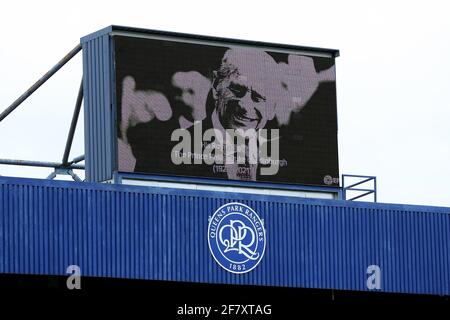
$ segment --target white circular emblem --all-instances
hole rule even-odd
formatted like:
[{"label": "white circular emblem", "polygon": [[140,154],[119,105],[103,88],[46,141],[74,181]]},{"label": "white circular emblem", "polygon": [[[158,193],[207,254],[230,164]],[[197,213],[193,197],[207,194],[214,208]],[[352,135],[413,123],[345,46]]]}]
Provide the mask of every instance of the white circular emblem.
[{"label": "white circular emblem", "polygon": [[323,180],[326,185],[331,185],[333,183],[333,179],[330,175],[326,175]]},{"label": "white circular emblem", "polygon": [[230,272],[240,274],[248,272],[255,268],[259,264],[265,253],[266,237],[264,226],[262,221],[256,212],[246,205],[239,203],[229,203],[218,208],[210,219],[208,230],[208,242],[210,251],[215,260],[221,267]]}]

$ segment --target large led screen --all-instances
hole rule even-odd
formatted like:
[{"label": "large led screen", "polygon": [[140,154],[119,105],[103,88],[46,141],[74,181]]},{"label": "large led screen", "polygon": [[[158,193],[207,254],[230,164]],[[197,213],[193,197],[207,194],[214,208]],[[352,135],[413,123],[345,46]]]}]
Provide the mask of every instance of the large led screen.
[{"label": "large led screen", "polygon": [[335,186],[339,183],[338,160],[335,68],[335,58],[301,54],[274,49],[269,50],[255,46],[226,45],[205,41],[194,43],[181,38],[173,39],[142,38],[116,35],[114,39],[115,79],[115,98],[117,125],[118,172],[236,180]]}]

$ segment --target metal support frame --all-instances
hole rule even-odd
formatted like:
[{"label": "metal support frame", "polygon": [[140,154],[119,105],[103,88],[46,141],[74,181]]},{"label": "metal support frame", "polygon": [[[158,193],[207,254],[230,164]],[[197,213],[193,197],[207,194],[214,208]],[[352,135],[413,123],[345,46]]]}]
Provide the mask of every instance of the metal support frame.
[{"label": "metal support frame", "polygon": [[79,44],[73,49],[64,57],[52,68],[42,77],[26,91],[17,99],[6,109],[0,114],[0,122],[5,118],[12,112],[24,101],[35,91],[51,77],[69,61],[82,49],[80,44]]},{"label": "metal support frame", "polygon": [[[348,174],[342,174],[342,200],[353,201],[362,198],[371,194],[373,194],[373,198],[374,202],[377,202],[377,190],[376,177],[374,176],[350,175]],[[345,178],[350,178],[363,179],[346,187],[345,183]],[[352,191],[363,192],[354,197],[347,199],[347,191]],[[373,188],[355,188],[358,186],[369,183],[373,181]]]},{"label": "metal support frame", "polygon": [[[66,143],[64,152],[61,163],[56,162],[40,161],[19,160],[13,159],[0,159],[0,164],[7,165],[42,167],[54,168],[54,171],[46,179],[53,179],[58,175],[70,175],[74,181],[83,181],[72,171],[75,169],[85,170],[85,166],[77,164],[85,159],[84,155],[79,156],[70,161],[68,161],[76,127],[80,111],[83,98],[83,81],[81,81],[77,99]],[[78,44],[52,68],[17,99],[7,108],[0,114],[0,122],[10,114],[23,102],[40,87],[59,70],[79,52],[82,48],[81,44]]]}]

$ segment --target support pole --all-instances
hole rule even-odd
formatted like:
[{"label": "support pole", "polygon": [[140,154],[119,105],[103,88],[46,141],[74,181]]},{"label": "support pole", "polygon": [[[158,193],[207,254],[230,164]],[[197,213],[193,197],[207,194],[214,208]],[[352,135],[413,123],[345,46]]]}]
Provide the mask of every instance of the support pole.
[{"label": "support pole", "polygon": [[62,163],[63,165],[67,165],[70,152],[73,140],[80,111],[83,98],[83,82],[81,79],[81,82],[74,111],[67,139],[63,157],[62,159]]},{"label": "support pole", "polygon": [[42,167],[53,168],[78,169],[84,170],[85,166],[84,165],[80,165],[74,164],[67,166],[63,166],[63,163],[53,162],[34,161],[24,160],[0,159],[0,160],[0,164],[5,165],[14,165],[23,166]]},{"label": "support pole", "polygon": [[85,160],[85,155],[81,155],[81,156],[76,157],[72,159],[69,163],[70,164],[74,164]]},{"label": "support pole", "polygon": [[5,118],[13,111],[24,101],[35,91],[43,84],[52,76],[72,58],[82,49],[81,44],[79,44],[73,49],[64,57],[51,69],[41,78],[34,84],[23,94],[16,100],[6,109],[0,114],[0,122]]}]

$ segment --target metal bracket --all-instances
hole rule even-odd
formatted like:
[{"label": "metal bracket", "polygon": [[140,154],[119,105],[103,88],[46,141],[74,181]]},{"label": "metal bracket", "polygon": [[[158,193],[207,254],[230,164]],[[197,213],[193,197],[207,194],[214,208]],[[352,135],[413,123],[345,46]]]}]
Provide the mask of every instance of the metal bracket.
[{"label": "metal bracket", "polygon": [[82,182],[78,175],[75,174],[72,169],[60,168],[55,168],[54,171],[45,179],[50,179],[50,180],[54,179],[57,175],[67,175],[71,176],[73,180],[78,182]]}]

